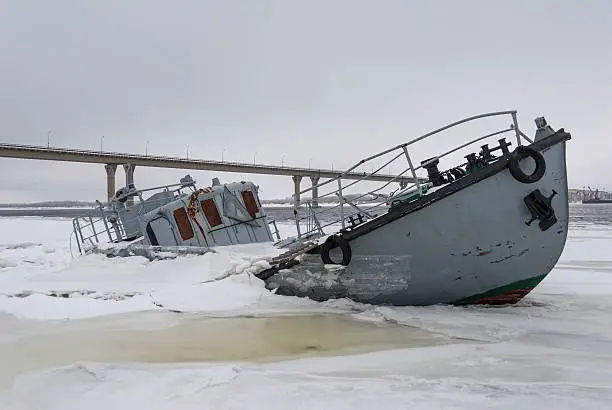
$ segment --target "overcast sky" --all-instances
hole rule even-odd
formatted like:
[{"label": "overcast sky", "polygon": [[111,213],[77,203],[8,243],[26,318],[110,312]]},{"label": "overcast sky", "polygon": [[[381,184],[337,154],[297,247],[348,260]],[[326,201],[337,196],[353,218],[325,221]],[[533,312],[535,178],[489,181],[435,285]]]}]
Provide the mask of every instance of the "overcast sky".
[{"label": "overcast sky", "polygon": [[[98,149],[104,134],[103,150],[185,156],[188,144],[190,157],[248,162],[270,163],[335,169],[348,166],[367,155],[455,120],[485,111],[517,109],[521,126],[531,135],[534,131],[533,118],[544,114],[553,128],[564,128],[574,136],[568,145],[568,173],[571,186],[591,185],[612,188],[612,0],[417,1],[291,0],[208,1],[106,0],[94,1],[0,0],[0,142],[47,145],[48,129],[52,146]],[[106,198],[105,173],[103,166],[0,158],[0,202]],[[265,198],[290,196],[293,187],[289,177],[220,175],[223,181],[248,178],[259,184]],[[136,186],[173,182],[188,171],[136,168]],[[190,171],[194,177],[207,186],[214,173]],[[118,187],[124,182],[123,170],[117,170]]]}]

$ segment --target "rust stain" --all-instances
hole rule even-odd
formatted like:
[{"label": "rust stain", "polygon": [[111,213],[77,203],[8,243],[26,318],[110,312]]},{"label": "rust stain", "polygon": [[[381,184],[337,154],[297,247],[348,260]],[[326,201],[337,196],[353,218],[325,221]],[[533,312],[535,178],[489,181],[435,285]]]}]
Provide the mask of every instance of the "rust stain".
[{"label": "rust stain", "polygon": [[532,288],[524,288],[510,291],[500,295],[492,296],[483,298],[475,302],[475,304],[493,305],[514,304],[521,300],[524,297],[531,291],[534,289]]}]

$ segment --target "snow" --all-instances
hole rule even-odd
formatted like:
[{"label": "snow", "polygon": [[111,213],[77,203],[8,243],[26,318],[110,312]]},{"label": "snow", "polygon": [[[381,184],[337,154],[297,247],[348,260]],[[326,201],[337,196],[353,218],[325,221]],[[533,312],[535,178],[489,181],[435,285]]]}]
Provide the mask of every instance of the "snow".
[{"label": "snow", "polygon": [[[72,260],[68,238],[71,221],[45,218],[0,218],[0,329],[0,358],[6,363],[1,372],[0,409],[206,409],[369,409],[373,408],[466,409],[510,408],[605,409],[612,398],[612,265],[612,227],[605,224],[582,223],[571,226],[565,252],[549,277],[518,305],[502,307],[386,307],[363,305],[344,300],[317,303],[306,299],[278,296],[264,289],[263,283],[249,273],[279,251],[271,246],[259,244],[217,250],[209,254],[150,262],[144,258],[107,258],[96,254]],[[207,346],[215,326],[197,328],[190,320],[205,318],[233,321],[236,332],[226,332],[228,348],[243,345],[247,351],[256,338],[249,317],[287,317],[287,322],[274,331],[271,323],[261,323],[260,331],[278,332],[264,343],[272,344],[281,337],[311,337],[323,346],[326,337],[344,338],[351,331],[347,324],[301,329],[286,325],[298,316],[331,313],[361,327],[356,339],[366,339],[368,333],[388,338],[392,329],[419,333],[420,341],[406,340],[405,345],[385,349],[369,347],[355,353],[329,351],[274,360],[256,360],[257,349],[248,355],[198,359],[197,345]],[[164,328],[179,332],[163,348],[164,358],[148,358],[154,340],[161,340]],[[116,336],[121,350],[104,355]],[[288,222],[281,229],[292,229]]]},{"label": "snow", "polygon": [[[269,266],[265,260],[282,252],[270,244],[254,244],[215,248],[212,252],[202,255],[190,255],[171,260],[150,261],[143,257],[109,258],[97,253],[72,259],[65,238],[70,232],[70,222],[65,220],[27,219],[4,219],[0,248],[0,310],[25,319],[75,319],[110,314],[164,309],[234,316],[268,311],[284,306],[291,309],[321,310],[323,305],[304,299],[277,296],[265,289],[264,283],[250,274]],[[29,230],[38,233],[43,242],[28,242],[21,237]]]}]

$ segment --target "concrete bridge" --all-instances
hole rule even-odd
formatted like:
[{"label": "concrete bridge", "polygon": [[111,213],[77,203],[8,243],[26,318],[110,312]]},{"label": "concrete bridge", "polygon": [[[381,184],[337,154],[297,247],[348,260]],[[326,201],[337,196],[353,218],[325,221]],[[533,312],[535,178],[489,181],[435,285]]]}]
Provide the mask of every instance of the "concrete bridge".
[{"label": "concrete bridge", "polygon": [[[86,163],[104,164],[107,176],[107,191],[109,200],[115,193],[115,174],[118,165],[123,166],[126,178],[126,185],[134,183],[134,171],[136,167],[150,167],[184,169],[202,170],[253,174],[284,175],[292,177],[294,183],[295,197],[298,204],[300,197],[300,184],[303,177],[309,177],[314,187],[318,184],[320,178],[335,178],[341,175],[342,171],[258,164],[253,164],[185,158],[145,155],[99,151],[94,151],[0,143],[0,157]],[[396,181],[403,187],[414,182],[412,177],[399,176],[387,174],[377,174],[367,177],[370,181]],[[362,179],[367,173],[353,173],[346,174],[343,178],[350,179]],[[313,188],[312,196],[313,204],[317,203],[318,192]]]}]

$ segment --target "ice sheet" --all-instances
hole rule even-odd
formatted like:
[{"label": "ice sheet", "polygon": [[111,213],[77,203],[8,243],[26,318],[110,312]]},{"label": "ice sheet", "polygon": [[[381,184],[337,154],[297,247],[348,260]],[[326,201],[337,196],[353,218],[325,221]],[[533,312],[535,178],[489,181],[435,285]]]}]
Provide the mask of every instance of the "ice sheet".
[{"label": "ice sheet", "polygon": [[[365,354],[260,363],[234,361],[218,363],[79,363],[20,375],[10,389],[0,394],[0,408],[21,409],[113,409],[292,408],[299,409],[444,408],[465,409],[514,408],[605,409],[612,398],[612,278],[612,229],[606,225],[583,224],[570,228],[567,246],[557,266],[541,285],[518,305],[503,307],[374,307],[343,301],[317,303],[304,299],[277,296],[265,290],[262,283],[247,272],[277,250],[263,245],[248,246],[232,251],[166,261],[149,262],[144,258],[107,259],[97,254],[74,261],[70,258],[65,232],[71,228],[66,220],[2,219],[0,223],[0,286],[0,310],[18,316],[15,320],[38,319],[83,318],[140,310],[179,310],[211,316],[243,316],[249,314],[283,315],[324,311],[338,313],[355,320],[388,325],[409,326],[457,340],[449,345],[390,350]],[[75,291],[66,297],[58,294]]]}]

